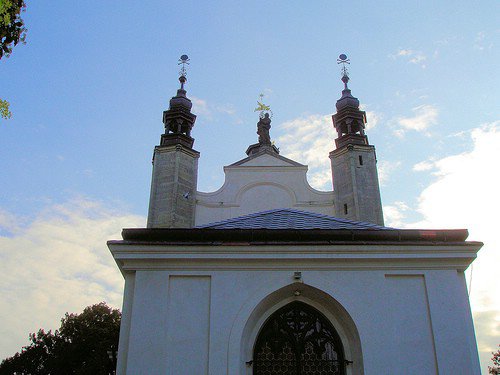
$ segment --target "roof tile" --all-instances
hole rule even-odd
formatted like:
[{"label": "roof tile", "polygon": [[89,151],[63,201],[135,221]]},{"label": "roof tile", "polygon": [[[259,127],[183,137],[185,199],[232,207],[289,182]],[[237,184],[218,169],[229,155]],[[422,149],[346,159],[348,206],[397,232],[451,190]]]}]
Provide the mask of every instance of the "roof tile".
[{"label": "roof tile", "polygon": [[391,228],[385,227],[370,223],[349,220],[293,209],[288,208],[284,209],[277,209],[255,213],[218,222],[197,226],[197,228],[228,229],[349,229],[347,230],[356,229],[386,230]]}]

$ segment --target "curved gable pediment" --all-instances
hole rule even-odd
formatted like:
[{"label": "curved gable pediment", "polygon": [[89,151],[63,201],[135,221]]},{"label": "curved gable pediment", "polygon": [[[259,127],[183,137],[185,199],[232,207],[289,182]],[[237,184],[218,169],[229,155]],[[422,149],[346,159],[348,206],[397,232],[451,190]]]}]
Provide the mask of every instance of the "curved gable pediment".
[{"label": "curved gable pediment", "polygon": [[196,199],[196,214],[195,225],[197,226],[271,209],[292,208],[328,215],[334,215],[333,202],[333,191],[324,192],[313,189],[306,180],[307,166],[301,164],[272,152],[259,152],[228,166],[224,167],[225,181],[221,188],[213,192],[197,192]]}]

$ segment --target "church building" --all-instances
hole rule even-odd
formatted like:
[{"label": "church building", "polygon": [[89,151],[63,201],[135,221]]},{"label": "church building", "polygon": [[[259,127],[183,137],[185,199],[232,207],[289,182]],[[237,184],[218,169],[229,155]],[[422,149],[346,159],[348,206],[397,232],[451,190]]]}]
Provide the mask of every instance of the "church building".
[{"label": "church building", "polygon": [[122,240],[108,241],[108,246],[125,280],[125,285],[118,357],[117,374],[222,375],[269,375],[292,374],[308,375],[453,374],[480,374],[478,355],[464,273],[483,243],[467,241],[467,229],[437,230],[397,229],[384,226],[375,149],[365,133],[366,116],[348,87],[349,78],[345,67],[342,74],[343,89],[332,120],[338,138],[332,140],[331,163],[333,191],[317,191],[307,182],[307,166],[282,156],[270,138],[272,114],[262,102],[257,125],[258,143],[249,145],[244,158],[224,167],[225,182],[217,191],[206,193],[197,190],[199,152],[194,149],[193,128],[196,118],[185,88],[187,80],[184,67],[179,78],[180,86],[163,115],[165,130],[154,150],[152,179],[147,228],[123,229]]}]

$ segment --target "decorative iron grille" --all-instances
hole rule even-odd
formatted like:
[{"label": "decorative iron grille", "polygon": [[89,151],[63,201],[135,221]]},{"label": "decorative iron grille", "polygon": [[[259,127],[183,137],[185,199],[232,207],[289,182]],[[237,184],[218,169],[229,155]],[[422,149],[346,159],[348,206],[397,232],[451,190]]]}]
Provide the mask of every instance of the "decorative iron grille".
[{"label": "decorative iron grille", "polygon": [[332,324],[318,311],[305,303],[296,301],[289,304],[276,311],[266,322],[260,332],[254,349],[253,370],[254,375],[345,375],[344,369],[345,363],[342,343]]}]

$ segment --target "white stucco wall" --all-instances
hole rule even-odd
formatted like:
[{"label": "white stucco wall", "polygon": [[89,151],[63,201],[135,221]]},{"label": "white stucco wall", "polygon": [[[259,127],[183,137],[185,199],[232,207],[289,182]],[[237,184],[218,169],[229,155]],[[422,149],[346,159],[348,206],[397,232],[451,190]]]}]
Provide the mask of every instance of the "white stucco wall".
[{"label": "white stucco wall", "polygon": [[[128,338],[128,356],[120,351],[119,374],[252,374],[252,369],[244,363],[252,359],[252,350],[258,331],[268,316],[286,303],[296,300],[308,303],[322,312],[334,325],[342,338],[347,358],[355,362],[347,368],[349,374],[480,374],[477,352],[463,272],[474,256],[478,245],[448,247],[430,246],[410,248],[398,245],[388,246],[363,245],[356,248],[343,245],[286,247],[282,246],[214,246],[210,247],[149,245],[141,246],[115,243],[109,245],[123,272],[135,272],[135,277],[126,277],[127,288],[133,285],[132,308],[124,309],[121,335]],[[299,283],[292,278],[295,270],[303,274]]]},{"label": "white stucco wall", "polygon": [[308,167],[275,154],[269,153],[261,153],[229,166],[224,167],[225,181],[222,187],[213,193],[197,192],[196,199],[196,216],[195,221],[196,225],[206,224],[261,211],[280,208],[293,208],[301,210],[334,216],[333,191],[319,191],[313,188],[308,184],[306,175]]},{"label": "white stucco wall", "polygon": [[[111,241],[108,245],[125,278],[125,292],[117,370],[117,374],[223,375],[252,375],[252,367],[246,363],[253,358],[253,347],[260,329],[270,315],[284,305],[297,300],[309,304],[321,312],[335,327],[343,343],[346,359],[354,362],[347,367],[347,375],[374,374],[480,374],[479,364],[472,320],[463,272],[473,260],[480,245],[476,243],[445,244],[365,243],[275,245],[215,244],[209,246]],[[334,216],[334,193],[315,190],[307,182],[307,167],[271,152],[261,152],[224,168],[226,181],[218,191],[207,193],[197,191],[195,225],[211,223],[251,213],[278,208],[292,208]],[[296,271],[301,272],[301,280],[293,279]]]}]

